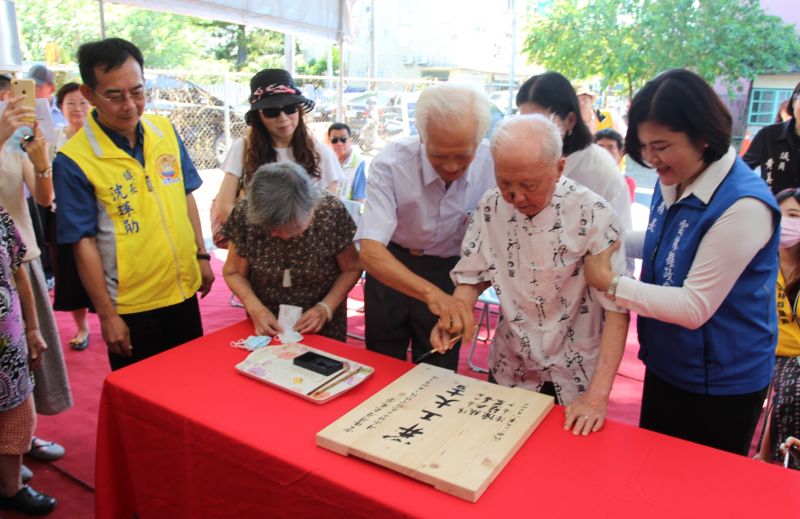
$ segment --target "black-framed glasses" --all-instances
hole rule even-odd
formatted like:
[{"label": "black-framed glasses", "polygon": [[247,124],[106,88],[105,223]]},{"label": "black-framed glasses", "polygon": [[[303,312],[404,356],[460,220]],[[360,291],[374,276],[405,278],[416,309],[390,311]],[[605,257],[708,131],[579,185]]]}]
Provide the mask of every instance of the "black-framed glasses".
[{"label": "black-framed glasses", "polygon": [[347,137],[334,137],[330,140],[332,144],[345,143],[350,139]]},{"label": "black-framed glasses", "polygon": [[142,85],[131,90],[126,94],[122,92],[113,92],[107,95],[100,94],[96,90],[92,90],[97,96],[104,100],[113,104],[121,105],[129,99],[133,100],[135,102],[144,100],[146,96],[145,88]]},{"label": "black-framed glasses", "polygon": [[282,112],[287,115],[291,115],[297,112],[299,108],[299,103],[296,103],[288,105],[270,108],[265,108],[261,109],[261,113],[268,118],[275,118],[279,116]]}]

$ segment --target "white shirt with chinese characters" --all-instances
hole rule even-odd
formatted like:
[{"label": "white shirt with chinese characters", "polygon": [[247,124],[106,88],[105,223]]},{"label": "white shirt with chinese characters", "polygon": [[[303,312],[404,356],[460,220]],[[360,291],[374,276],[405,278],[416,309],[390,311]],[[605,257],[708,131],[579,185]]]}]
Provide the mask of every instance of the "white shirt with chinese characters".
[{"label": "white shirt with chinese characters", "polygon": [[[462,245],[462,257],[450,275],[456,284],[475,284],[489,280],[496,289],[500,303],[501,314],[489,360],[491,371],[499,384],[517,386],[537,391],[547,382],[553,382],[559,404],[567,405],[587,390],[597,362],[603,321],[603,309],[625,312],[602,293],[587,286],[583,273],[583,257],[588,253],[596,254],[621,237],[621,227],[616,214],[607,202],[585,187],[567,178],[560,178],[550,205],[533,217],[527,217],[503,200],[498,188],[490,190],[483,196],[471,221]],[[613,258],[614,270],[621,273],[625,270],[624,255],[618,251]]]}]

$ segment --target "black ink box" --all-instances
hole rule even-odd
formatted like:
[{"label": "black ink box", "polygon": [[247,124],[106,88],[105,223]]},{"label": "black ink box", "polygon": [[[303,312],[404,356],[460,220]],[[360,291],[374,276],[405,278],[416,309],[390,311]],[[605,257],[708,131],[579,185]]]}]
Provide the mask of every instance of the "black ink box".
[{"label": "black ink box", "polygon": [[294,365],[327,376],[333,374],[343,369],[343,363],[337,360],[309,351],[294,358],[293,361]]}]

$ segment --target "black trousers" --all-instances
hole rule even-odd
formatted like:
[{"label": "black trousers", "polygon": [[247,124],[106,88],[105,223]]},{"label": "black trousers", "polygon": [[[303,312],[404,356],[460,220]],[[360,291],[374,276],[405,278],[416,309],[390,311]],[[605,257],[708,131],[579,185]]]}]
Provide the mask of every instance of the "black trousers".
[{"label": "black trousers", "polygon": [[132,347],[132,357],[125,357],[109,352],[109,359],[112,371],[117,370],[186,342],[202,336],[203,332],[197,296],[193,296],[182,303],[148,311],[121,315],[129,330]]},{"label": "black trousers", "polygon": [[[439,318],[430,312],[426,304],[388,287],[367,273],[364,290],[365,312],[365,327],[366,349],[406,361],[409,344],[411,344],[412,360],[431,350],[430,333]],[[390,242],[388,249],[397,259],[411,271],[435,285],[449,295],[453,293],[454,286],[448,275],[458,261],[459,257],[442,258],[431,256],[414,256],[406,249]],[[456,371],[458,365],[460,342],[444,355],[434,354],[427,358],[424,362]]]},{"label": "black trousers", "polygon": [[747,456],[768,387],[752,393],[720,396],[691,393],[679,388],[658,377],[650,370],[646,370],[643,391],[640,421],[640,427],[726,451]]}]

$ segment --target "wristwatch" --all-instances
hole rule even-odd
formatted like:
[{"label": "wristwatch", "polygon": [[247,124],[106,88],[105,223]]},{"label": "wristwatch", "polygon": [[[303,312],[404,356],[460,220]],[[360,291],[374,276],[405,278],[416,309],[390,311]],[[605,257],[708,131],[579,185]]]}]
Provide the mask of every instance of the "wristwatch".
[{"label": "wristwatch", "polygon": [[205,260],[210,261],[211,257],[210,254],[206,253],[199,253],[199,251],[196,255],[196,258],[199,260]]},{"label": "wristwatch", "polygon": [[615,275],[606,290],[606,295],[610,300],[615,301],[616,293],[620,279],[621,279],[621,275]]}]

